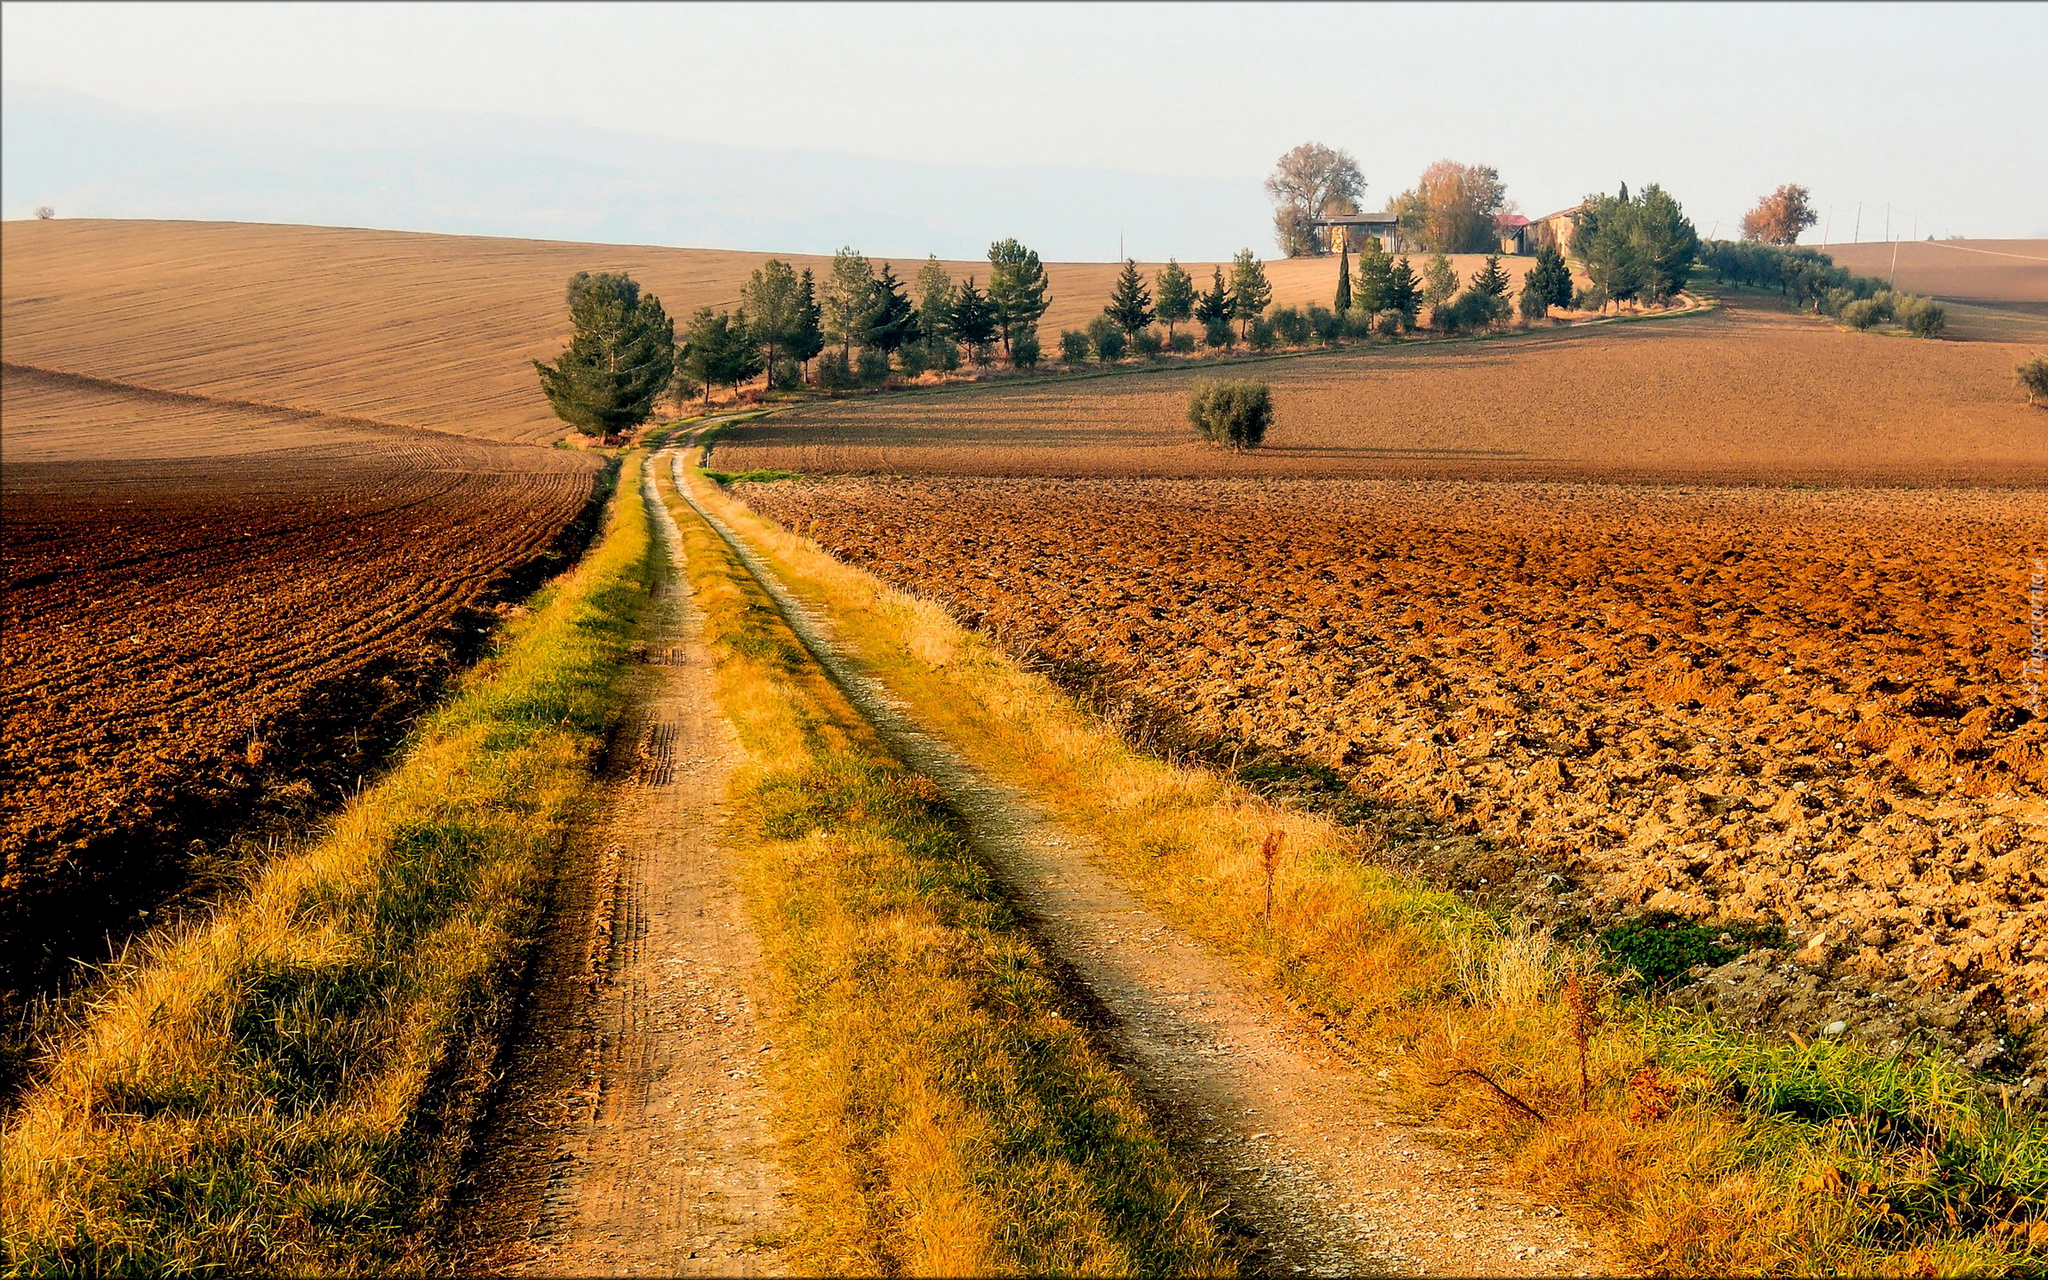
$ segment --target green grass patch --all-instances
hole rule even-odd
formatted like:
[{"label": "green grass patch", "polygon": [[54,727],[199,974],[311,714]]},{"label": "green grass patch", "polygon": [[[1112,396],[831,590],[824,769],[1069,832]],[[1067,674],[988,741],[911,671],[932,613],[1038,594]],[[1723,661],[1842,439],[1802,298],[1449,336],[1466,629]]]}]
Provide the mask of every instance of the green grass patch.
[{"label": "green grass patch", "polygon": [[504,1025],[552,860],[581,804],[592,763],[618,713],[630,632],[648,596],[650,541],[630,455],[601,539],[578,567],[543,590],[444,704],[425,717],[395,768],[336,817],[330,834],[305,851],[268,864],[207,922],[143,945],[108,978],[45,1075],[7,1120],[0,1188],[0,1249],[8,1273],[365,1272],[421,1269]]},{"label": "green grass patch", "polygon": [[1595,935],[1597,944],[1613,972],[1632,973],[1653,988],[1663,990],[1678,984],[1695,965],[1720,966],[1758,947],[1777,947],[1784,943],[1783,927],[1760,924],[1702,924],[1675,913],[1655,912],[1620,923]]},{"label": "green grass patch", "polygon": [[749,483],[764,484],[803,478],[801,473],[776,469],[757,469],[738,472],[704,471],[705,477],[722,486],[728,486],[734,483]]}]

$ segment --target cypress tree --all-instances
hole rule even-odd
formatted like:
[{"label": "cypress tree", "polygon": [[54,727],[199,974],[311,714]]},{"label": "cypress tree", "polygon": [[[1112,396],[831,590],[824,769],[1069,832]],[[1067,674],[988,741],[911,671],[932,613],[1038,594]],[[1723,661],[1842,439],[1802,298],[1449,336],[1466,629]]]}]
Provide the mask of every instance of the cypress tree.
[{"label": "cypress tree", "polygon": [[1127,259],[1103,313],[1126,335],[1132,338],[1151,323],[1154,317],[1151,293],[1133,260]]},{"label": "cypress tree", "polygon": [[644,423],[674,374],[676,351],[673,324],[654,295],[641,296],[639,285],[626,274],[580,272],[569,281],[567,296],[573,328],[570,344],[552,365],[534,360],[544,393],[558,417],[584,434],[603,437],[616,435]]},{"label": "cypress tree", "polygon": [[1336,287],[1332,310],[1340,317],[1352,308],[1353,299],[1348,238],[1340,250],[1339,277]]}]

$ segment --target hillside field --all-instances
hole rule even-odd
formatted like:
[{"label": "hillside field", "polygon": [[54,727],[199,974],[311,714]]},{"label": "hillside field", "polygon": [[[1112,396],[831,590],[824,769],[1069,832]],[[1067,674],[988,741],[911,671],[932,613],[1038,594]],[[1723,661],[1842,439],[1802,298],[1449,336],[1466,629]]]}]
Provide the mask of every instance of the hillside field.
[{"label": "hillside field", "polygon": [[[697,306],[733,307],[749,274],[773,255],[823,275],[830,258],[717,250],[619,246],[276,225],[56,220],[9,223],[0,245],[0,333],[9,361],[171,390],[242,399],[518,442],[551,441],[566,434],[537,393],[530,359],[554,359],[568,338],[565,283],[577,271],[627,270],[682,323]],[[1054,304],[1040,327],[1049,344],[1061,328],[1081,328],[1106,302],[1119,265],[1047,263]],[[1335,291],[1335,258],[1270,262],[1276,305],[1328,303]],[[973,273],[986,285],[988,263],[948,262],[956,279]],[[898,277],[913,277],[922,258],[894,259]],[[1205,288],[1214,263],[1183,263]],[[1528,263],[1508,258],[1506,265],[1517,286]],[[1480,258],[1456,258],[1462,277],[1470,277]]]}]

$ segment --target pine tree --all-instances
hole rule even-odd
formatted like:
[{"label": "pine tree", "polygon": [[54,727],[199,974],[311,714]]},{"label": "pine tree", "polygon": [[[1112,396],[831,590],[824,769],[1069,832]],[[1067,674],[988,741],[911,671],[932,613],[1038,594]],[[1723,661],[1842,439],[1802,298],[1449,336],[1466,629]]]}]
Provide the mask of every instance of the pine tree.
[{"label": "pine tree", "polygon": [[750,330],[743,307],[737,315],[715,311],[706,305],[693,314],[684,348],[686,367],[691,377],[703,386],[707,406],[712,386],[723,384],[735,389],[762,370],[761,347]]},{"label": "pine tree", "polygon": [[944,341],[956,292],[955,284],[935,255],[931,255],[920,268],[915,280],[914,291],[918,300],[918,325],[920,334],[927,343]]},{"label": "pine tree", "polygon": [[859,340],[866,323],[865,311],[872,299],[873,271],[868,259],[850,247],[844,247],[834,255],[831,271],[823,284],[821,301],[824,330],[829,339],[841,343],[842,356],[850,356],[851,346]]},{"label": "pine tree", "polygon": [[1528,274],[1526,287],[1536,288],[1545,306],[1568,307],[1572,300],[1573,287],[1569,268],[1561,251],[1554,243],[1545,243],[1538,247],[1535,265]]},{"label": "pine tree", "polygon": [[1353,307],[1371,318],[1388,309],[1393,267],[1392,260],[1377,237],[1367,237],[1361,246],[1357,271],[1357,287],[1353,295]]},{"label": "pine tree", "polygon": [[1458,291],[1458,281],[1454,269],[1445,254],[1435,251],[1426,261],[1423,276],[1422,302],[1426,305],[1434,307],[1451,298]]},{"label": "pine tree", "polygon": [[1012,237],[990,245],[991,282],[987,294],[990,311],[1002,340],[1006,357],[1013,355],[1013,338],[1019,332],[1034,329],[1050,305],[1047,277],[1037,254]]},{"label": "pine tree", "polygon": [[1133,260],[1127,259],[1103,313],[1126,335],[1132,338],[1151,323],[1154,317],[1151,293]]},{"label": "pine tree", "polygon": [[1196,293],[1191,277],[1173,258],[1156,276],[1157,320],[1168,324],[1170,340],[1176,323],[1187,321],[1192,316]]},{"label": "pine tree", "polygon": [[753,273],[741,290],[741,306],[748,316],[753,335],[764,351],[764,364],[772,373],[778,360],[790,357],[802,319],[802,299],[800,282],[794,270],[787,263],[771,258]]},{"label": "pine tree", "polygon": [[1475,273],[1471,281],[1472,288],[1478,292],[1494,298],[1504,297],[1510,285],[1509,278],[1501,267],[1498,255],[1488,255],[1481,270]]},{"label": "pine tree", "polygon": [[1262,314],[1271,301],[1272,291],[1261,263],[1249,248],[1239,251],[1234,260],[1230,284],[1231,316],[1242,324],[1244,335],[1248,337],[1252,322]]},{"label": "pine tree", "polygon": [[1230,319],[1231,313],[1231,300],[1222,270],[1219,265],[1215,270],[1211,288],[1200,296],[1195,305],[1194,318],[1205,326]]},{"label": "pine tree", "polygon": [[884,262],[880,275],[872,283],[861,336],[862,345],[882,352],[886,356],[894,353],[915,336],[915,310],[902,284],[894,275],[892,265]]},{"label": "pine tree", "polygon": [[1408,258],[1405,254],[1391,267],[1384,309],[1399,316],[1403,330],[1412,330],[1422,305],[1422,290]]},{"label": "pine tree", "polygon": [[797,319],[788,336],[788,355],[801,365],[807,366],[824,348],[825,338],[822,326],[822,314],[816,295],[816,289],[812,271],[807,267],[801,274],[799,281]]},{"label": "pine tree", "polygon": [[984,363],[988,345],[995,337],[997,329],[987,297],[977,289],[974,277],[970,275],[959,287],[949,318],[948,336],[968,348],[976,363]]},{"label": "pine tree", "polygon": [[676,355],[674,325],[654,295],[641,296],[639,285],[626,274],[578,274],[569,281],[567,296],[573,329],[570,344],[552,365],[534,361],[545,394],[558,417],[584,434],[609,438],[645,422],[673,377]]},{"label": "pine tree", "polygon": [[1347,240],[1340,249],[1339,276],[1333,302],[1333,311],[1340,317],[1352,308],[1353,296],[1350,265],[1349,244]]}]

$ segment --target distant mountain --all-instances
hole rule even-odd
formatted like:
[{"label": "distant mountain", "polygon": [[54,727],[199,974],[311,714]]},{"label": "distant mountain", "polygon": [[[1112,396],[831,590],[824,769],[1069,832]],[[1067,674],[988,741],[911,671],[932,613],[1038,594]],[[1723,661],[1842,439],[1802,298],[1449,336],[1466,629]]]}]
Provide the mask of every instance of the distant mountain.
[{"label": "distant mountain", "polygon": [[1246,246],[1272,253],[1269,210],[1256,177],[1236,181],[1079,169],[906,162],[819,151],[760,151],[636,135],[559,120],[376,107],[258,106],[145,113],[49,86],[0,85],[0,200],[9,219],[49,204],[62,216],[264,221],[647,244],[826,253],[846,243],[885,256],[980,257],[991,240],[1015,234],[1049,260],[1104,261],[1115,257],[1121,230],[1134,257],[1215,259]]}]

